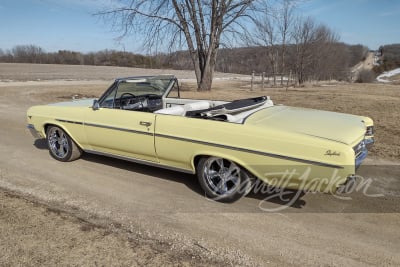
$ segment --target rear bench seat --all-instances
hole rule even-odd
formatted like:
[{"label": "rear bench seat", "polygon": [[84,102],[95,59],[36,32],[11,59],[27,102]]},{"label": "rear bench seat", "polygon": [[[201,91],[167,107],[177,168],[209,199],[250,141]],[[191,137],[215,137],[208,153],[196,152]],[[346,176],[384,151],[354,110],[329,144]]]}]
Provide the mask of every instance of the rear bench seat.
[{"label": "rear bench seat", "polygon": [[[200,101],[182,105],[178,105],[158,110],[158,111],[153,112],[157,114],[162,114],[180,116],[185,116],[186,112],[196,110],[202,110],[207,109],[211,107],[210,102],[206,101]],[[263,109],[267,107],[273,106],[273,102],[268,99],[263,105],[256,108],[233,115],[229,114],[223,114],[223,116],[226,116],[226,121],[236,123],[243,123],[244,119],[248,116],[257,111]]]},{"label": "rear bench seat", "polygon": [[211,107],[210,103],[207,101],[200,101],[196,102],[190,103],[183,105],[178,105],[166,108],[161,109],[154,112],[154,113],[159,114],[163,114],[180,116],[184,116],[187,111],[200,110],[207,109]]}]

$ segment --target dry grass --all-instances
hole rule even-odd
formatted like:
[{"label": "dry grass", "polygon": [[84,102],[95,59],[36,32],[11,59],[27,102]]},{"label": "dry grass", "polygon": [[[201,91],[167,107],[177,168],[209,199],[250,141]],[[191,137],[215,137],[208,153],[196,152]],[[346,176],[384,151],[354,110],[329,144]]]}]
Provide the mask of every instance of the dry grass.
[{"label": "dry grass", "polygon": [[149,266],[173,265],[178,266],[193,266],[224,265],[217,262],[205,260],[190,252],[184,251],[176,251],[171,248],[171,244],[163,243],[155,239],[149,239],[118,229],[113,225],[108,226],[96,225],[73,216],[65,212],[32,202],[18,196],[0,190],[0,266]]}]

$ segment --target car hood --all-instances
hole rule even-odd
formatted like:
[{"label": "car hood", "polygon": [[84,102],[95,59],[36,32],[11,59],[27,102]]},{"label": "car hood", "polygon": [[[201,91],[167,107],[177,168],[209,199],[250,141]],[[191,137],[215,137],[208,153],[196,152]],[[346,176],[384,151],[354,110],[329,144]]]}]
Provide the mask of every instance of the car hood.
[{"label": "car hood", "polygon": [[343,143],[351,145],[365,134],[366,128],[362,117],[354,115],[333,112],[301,108],[297,108],[285,106],[274,106],[269,108],[263,109],[255,113],[248,117],[245,123],[282,131],[288,132],[288,131]]},{"label": "car hood", "polygon": [[61,102],[50,104],[48,105],[51,106],[65,106],[82,107],[90,107],[93,105],[93,101],[96,99],[82,99],[80,100],[76,100],[65,102]]}]

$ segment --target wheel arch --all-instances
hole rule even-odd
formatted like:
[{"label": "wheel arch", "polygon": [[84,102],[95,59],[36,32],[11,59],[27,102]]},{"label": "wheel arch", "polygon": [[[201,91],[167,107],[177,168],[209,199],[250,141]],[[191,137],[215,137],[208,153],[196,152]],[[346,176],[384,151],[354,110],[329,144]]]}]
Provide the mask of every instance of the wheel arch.
[{"label": "wheel arch", "polygon": [[44,133],[44,137],[47,138],[47,132],[49,127],[51,126],[55,126],[61,128],[72,140],[78,147],[79,149],[83,150],[83,148],[79,142],[77,142],[77,141],[67,129],[64,125],[54,122],[45,122],[43,126]]},{"label": "wheel arch", "polygon": [[251,169],[248,168],[244,162],[237,157],[223,153],[219,153],[217,152],[212,153],[202,152],[204,153],[199,153],[194,156],[192,160],[192,167],[196,175],[197,173],[197,167],[199,162],[201,158],[216,157],[222,158],[233,162],[238,165],[245,171],[250,175],[255,178],[258,179],[258,178]]}]

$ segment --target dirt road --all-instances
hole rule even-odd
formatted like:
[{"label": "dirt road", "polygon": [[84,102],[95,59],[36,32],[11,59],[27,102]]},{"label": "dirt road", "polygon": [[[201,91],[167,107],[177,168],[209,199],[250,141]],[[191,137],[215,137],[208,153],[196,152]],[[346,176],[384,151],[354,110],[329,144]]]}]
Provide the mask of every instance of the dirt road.
[{"label": "dirt road", "polygon": [[364,60],[353,66],[351,70],[353,79],[357,79],[358,76],[361,71],[366,70],[372,70],[372,69],[374,65],[374,59],[375,53],[373,52],[368,52]]},{"label": "dirt road", "polygon": [[[100,81],[57,84],[46,82],[38,83],[4,84],[0,85],[0,188],[15,191],[53,207],[68,211],[71,215],[78,214],[93,222],[99,221],[120,224],[121,229],[171,244],[171,249],[178,251],[189,250],[203,256],[237,264],[260,265],[305,265],[349,266],[354,265],[400,265],[400,169],[396,162],[369,160],[370,165],[384,163],[381,167],[364,166],[359,174],[372,181],[371,185],[350,194],[351,200],[341,200],[334,196],[323,194],[307,194],[293,203],[286,203],[276,198],[267,200],[268,194],[253,194],[233,204],[224,204],[212,202],[205,199],[194,176],[92,155],[85,155],[79,160],[68,163],[56,162],[49,155],[44,141],[34,142],[26,128],[25,111],[30,106],[57,100],[62,94],[77,93],[77,86],[101,92],[108,83]],[[283,207],[281,211],[270,212]]]}]

